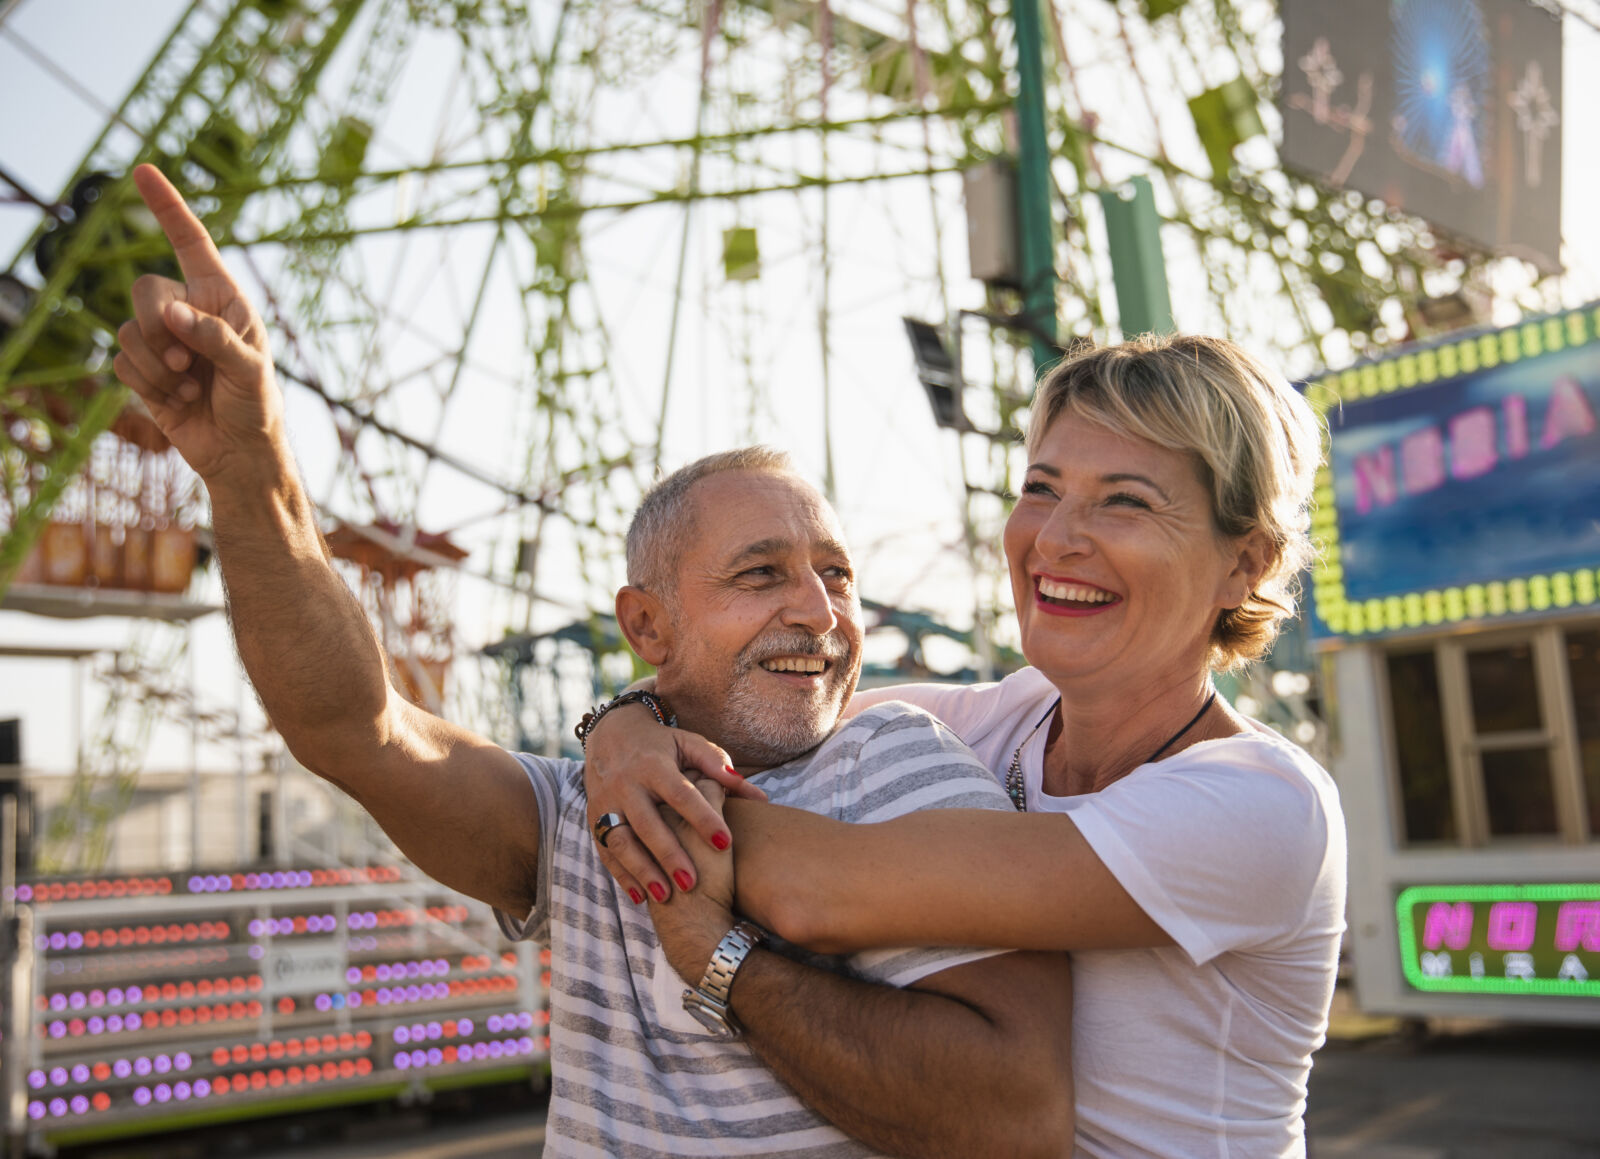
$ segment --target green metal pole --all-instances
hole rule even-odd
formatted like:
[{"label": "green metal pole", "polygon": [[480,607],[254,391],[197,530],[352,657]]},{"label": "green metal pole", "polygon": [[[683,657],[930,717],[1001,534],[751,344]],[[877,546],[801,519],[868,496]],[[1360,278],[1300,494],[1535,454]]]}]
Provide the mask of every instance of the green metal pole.
[{"label": "green metal pole", "polygon": [[1147,332],[1170,333],[1175,330],[1160,238],[1161,219],[1157,211],[1151,184],[1146,177],[1136,176],[1123,189],[1101,191],[1100,198],[1104,210],[1123,338],[1128,339]]},{"label": "green metal pole", "polygon": [[1018,189],[1018,219],[1024,295],[1023,311],[1033,336],[1032,349],[1036,377],[1060,355],[1053,342],[1057,334],[1053,229],[1050,210],[1051,198],[1050,160],[1045,125],[1043,41],[1039,0],[1012,0],[1011,8],[1018,60],[1018,88],[1015,102],[1019,137]]}]

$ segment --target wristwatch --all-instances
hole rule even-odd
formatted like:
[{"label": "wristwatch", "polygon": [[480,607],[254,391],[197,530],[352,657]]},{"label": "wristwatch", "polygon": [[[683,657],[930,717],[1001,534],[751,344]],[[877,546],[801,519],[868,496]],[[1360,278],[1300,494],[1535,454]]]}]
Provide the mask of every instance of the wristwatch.
[{"label": "wristwatch", "polygon": [[742,1035],[742,1028],[734,1017],[729,1004],[731,988],[737,973],[751,951],[766,940],[766,934],[752,923],[741,921],[724,936],[715,949],[697,989],[684,989],[682,1000],[684,1009],[709,1031],[720,1038],[737,1039]]}]

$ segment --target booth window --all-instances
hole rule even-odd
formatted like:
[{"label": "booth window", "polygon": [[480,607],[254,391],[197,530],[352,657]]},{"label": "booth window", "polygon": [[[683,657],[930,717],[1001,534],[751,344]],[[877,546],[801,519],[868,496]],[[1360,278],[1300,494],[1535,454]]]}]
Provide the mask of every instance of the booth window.
[{"label": "booth window", "polygon": [[1481,753],[1480,758],[1490,835],[1497,837],[1528,835],[1555,835],[1559,833],[1548,752],[1535,749]]},{"label": "booth window", "polygon": [[1521,640],[1499,647],[1472,649],[1465,653],[1471,705],[1471,731],[1481,774],[1488,831],[1491,837],[1559,835],[1550,758],[1551,739],[1546,729],[1532,640]]},{"label": "booth window", "polygon": [[1567,633],[1567,665],[1574,707],[1579,756],[1587,804],[1589,832],[1600,836],[1600,628]]},{"label": "booth window", "polygon": [[1512,633],[1449,637],[1418,651],[1416,643],[1385,656],[1396,797],[1406,845],[1437,843],[1477,846],[1493,842],[1600,841],[1600,628],[1548,625]]},{"label": "booth window", "polygon": [[1475,732],[1480,735],[1539,730],[1542,726],[1538,686],[1531,644],[1526,641],[1519,641],[1508,647],[1472,650],[1466,654]]},{"label": "booth window", "polygon": [[1433,651],[1391,654],[1387,660],[1405,839],[1411,842],[1456,841],[1454,800],[1448,761],[1437,667]]}]

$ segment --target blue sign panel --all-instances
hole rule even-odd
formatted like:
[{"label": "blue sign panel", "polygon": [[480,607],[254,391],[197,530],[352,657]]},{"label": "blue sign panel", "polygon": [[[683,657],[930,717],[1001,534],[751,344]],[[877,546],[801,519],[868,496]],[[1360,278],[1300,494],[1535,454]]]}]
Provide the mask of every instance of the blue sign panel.
[{"label": "blue sign panel", "polygon": [[1497,618],[1597,603],[1600,559],[1600,311],[1591,308],[1392,357],[1330,376],[1308,386],[1307,397],[1324,410],[1330,430],[1329,462],[1320,481],[1313,531],[1323,555],[1314,573],[1311,629],[1318,638],[1361,637],[1454,622]]}]

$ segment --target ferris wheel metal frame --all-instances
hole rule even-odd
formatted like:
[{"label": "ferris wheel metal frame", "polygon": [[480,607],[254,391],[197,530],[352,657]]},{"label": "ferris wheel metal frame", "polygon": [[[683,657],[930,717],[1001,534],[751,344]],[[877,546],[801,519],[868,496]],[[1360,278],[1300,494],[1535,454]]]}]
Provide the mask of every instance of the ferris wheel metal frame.
[{"label": "ferris wheel metal frame", "polygon": [[[38,228],[10,265],[11,313],[0,312],[0,410],[5,413],[6,536],[0,547],[0,596],[130,398],[109,379],[106,354],[139,273],[170,271],[162,241],[130,200],[125,175],[142,160],[170,170],[262,291],[282,379],[322,404],[342,454],[322,505],[352,526],[389,528],[403,554],[417,545],[419,508],[437,468],[496,496],[485,516],[501,529],[475,574],[507,597],[506,627],[537,635],[537,609],[588,618],[616,576],[619,538],[631,500],[665,460],[696,224],[714,206],[742,208],[789,198],[800,210],[799,247],[813,259],[825,487],[836,486],[832,430],[844,231],[835,208],[848,191],[926,184],[935,254],[926,294],[952,328],[963,311],[1018,318],[1027,287],[958,288],[943,253],[952,213],[939,191],[974,165],[1013,153],[1018,53],[1041,48],[1056,319],[1063,342],[1109,340],[1119,318],[1103,203],[1140,176],[1152,183],[1168,265],[1181,270],[1180,319],[1281,353],[1301,366],[1389,344],[1424,324],[1404,303],[1486,282],[1499,259],[1446,241],[1421,221],[1281,172],[1272,149],[1272,6],[1256,0],[1055,0],[1043,6],[1042,45],[1021,45],[1006,3],[707,0],[686,10],[588,0],[417,5],[406,0],[192,0],[55,200],[42,197]],[[993,627],[1007,601],[995,542],[1015,470],[1013,439],[1033,382],[1026,332],[991,329],[962,344],[967,388],[996,436],[961,445],[961,542],[978,587],[973,620]],[[611,365],[617,345],[586,264],[589,241],[610,222],[679,212],[666,237],[671,300],[652,426],[631,416]],[[509,393],[520,401],[508,424],[527,452],[500,468],[449,449],[440,436],[477,371],[473,352],[509,277],[518,288],[525,344]],[[413,255],[421,245],[465,268],[458,314],[439,334],[361,261],[369,244]],[[460,117],[440,115],[430,151],[418,157],[394,146],[385,116],[418,58],[445,62]],[[692,127],[659,125],[648,102],[619,130],[615,95],[644,78],[687,91]],[[554,594],[544,557],[562,545],[588,582]],[[399,332],[419,350],[420,370],[385,366],[379,347]],[[757,324],[745,316],[725,328],[748,366]],[[753,372],[743,401],[754,433],[764,400]],[[428,423],[397,406],[399,396],[427,399]],[[596,658],[618,649],[602,631],[590,644]],[[727,282],[747,285],[724,251]],[[1095,87],[1118,77],[1109,100]],[[1530,280],[1527,295],[1556,292]]]}]

